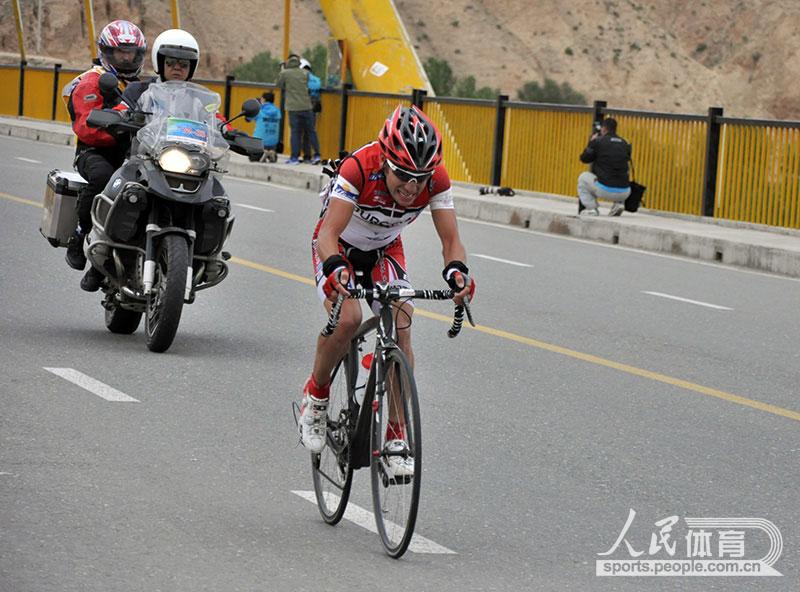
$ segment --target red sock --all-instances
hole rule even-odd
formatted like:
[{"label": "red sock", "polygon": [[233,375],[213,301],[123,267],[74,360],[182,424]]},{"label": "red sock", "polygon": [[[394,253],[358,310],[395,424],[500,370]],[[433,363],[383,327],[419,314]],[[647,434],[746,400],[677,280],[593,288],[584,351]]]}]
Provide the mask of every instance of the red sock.
[{"label": "red sock", "polygon": [[330,383],[323,386],[319,386],[312,375],[309,379],[306,384],[306,392],[312,395],[317,399],[329,399],[329,393]]},{"label": "red sock", "polygon": [[386,440],[404,440],[404,430],[403,425],[397,422],[390,420],[387,425],[386,434]]}]

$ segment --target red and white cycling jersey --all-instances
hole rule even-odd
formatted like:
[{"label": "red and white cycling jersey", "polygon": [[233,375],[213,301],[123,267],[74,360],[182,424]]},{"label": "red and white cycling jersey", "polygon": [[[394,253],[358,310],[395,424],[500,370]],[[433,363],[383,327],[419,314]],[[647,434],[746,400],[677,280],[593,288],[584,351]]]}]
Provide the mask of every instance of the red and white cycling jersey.
[{"label": "red and white cycling jersey", "polygon": [[389,194],[382,166],[381,150],[377,142],[373,142],[358,149],[340,165],[337,177],[322,191],[323,209],[320,221],[313,233],[316,237],[331,199],[340,199],[354,204],[353,215],[340,238],[347,243],[362,251],[372,251],[389,245],[400,235],[403,229],[416,219],[428,205],[432,209],[454,209],[450,180],[446,169],[441,165],[436,168],[432,176],[414,202],[408,207],[399,206]]}]

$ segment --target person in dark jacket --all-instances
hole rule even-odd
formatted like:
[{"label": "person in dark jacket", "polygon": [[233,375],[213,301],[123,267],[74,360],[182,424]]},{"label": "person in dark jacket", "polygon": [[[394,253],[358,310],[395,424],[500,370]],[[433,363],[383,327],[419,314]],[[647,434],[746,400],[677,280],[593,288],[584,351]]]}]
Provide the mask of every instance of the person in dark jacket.
[{"label": "person in dark jacket", "polygon": [[620,216],[624,209],[624,202],[630,194],[629,169],[629,162],[631,158],[631,146],[627,141],[617,135],[617,121],[612,118],[607,118],[600,124],[600,130],[592,135],[586,148],[580,156],[580,160],[591,165],[590,171],[582,173],[578,179],[579,214],[583,215],[598,216],[599,212],[597,198],[604,199],[614,202],[609,212],[609,216]]},{"label": "person in dark jacket", "polygon": [[[300,63],[300,67],[308,72],[308,88],[309,94],[312,104],[313,118],[312,116],[311,128],[316,129],[316,122],[321,110],[321,81],[313,72],[310,62],[306,58],[301,58]],[[318,134],[316,135],[317,139],[317,143],[312,145],[311,139],[308,130],[304,130],[302,138],[302,153],[304,162],[309,162],[313,165],[320,164],[321,160],[320,155],[320,149],[318,141]]]},{"label": "person in dark jacket", "polygon": [[[64,88],[63,94],[72,123],[72,128],[77,138],[74,166],[87,183],[80,193],[77,201],[79,228],[67,246],[66,260],[69,266],[78,270],[84,270],[87,261],[83,249],[85,239],[92,227],[91,208],[95,195],[102,191],[112,174],[123,163],[127,149],[127,143],[106,131],[88,126],[87,119],[93,109],[113,107],[120,101],[117,95],[104,96],[99,87],[99,77],[106,72],[115,74],[122,90],[128,83],[138,80],[146,50],[146,40],[139,28],[129,21],[115,20],[104,27],[97,39],[98,56],[93,68],[79,75]],[[81,282],[81,288],[88,291],[97,291],[102,274],[91,267]]]}]

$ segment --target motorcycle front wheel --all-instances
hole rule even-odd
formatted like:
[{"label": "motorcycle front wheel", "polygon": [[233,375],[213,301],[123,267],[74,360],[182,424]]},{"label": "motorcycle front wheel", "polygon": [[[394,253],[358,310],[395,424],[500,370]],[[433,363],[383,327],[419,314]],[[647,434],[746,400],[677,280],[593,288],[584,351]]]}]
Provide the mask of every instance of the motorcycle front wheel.
[{"label": "motorcycle front wheel", "polygon": [[164,352],[171,346],[177,331],[183,307],[188,263],[188,245],[183,237],[176,235],[166,235],[161,240],[156,253],[156,263],[153,289],[148,296],[145,323],[146,342],[148,349],[154,352]]}]

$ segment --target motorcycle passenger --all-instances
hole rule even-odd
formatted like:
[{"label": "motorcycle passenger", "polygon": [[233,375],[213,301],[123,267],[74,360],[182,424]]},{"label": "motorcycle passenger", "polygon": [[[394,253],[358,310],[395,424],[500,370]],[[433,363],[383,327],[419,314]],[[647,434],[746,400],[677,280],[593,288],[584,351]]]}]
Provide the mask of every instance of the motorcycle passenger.
[{"label": "motorcycle passenger", "polygon": [[[412,222],[429,206],[434,226],[442,246],[444,261],[443,278],[457,294],[453,299],[459,304],[474,294],[475,282],[467,275],[466,252],[459,235],[449,176],[442,162],[442,135],[419,107],[399,106],[386,121],[377,140],[360,148],[341,162],[335,178],[323,193],[323,210],[312,239],[312,254],[318,294],[328,311],[339,294],[347,295],[345,286],[354,287],[354,272],[363,272],[362,287],[369,288],[375,281],[403,287],[411,287],[400,234],[405,227]],[[326,422],[331,372],[344,354],[362,316],[359,301],[346,299],[343,303],[339,325],[331,336],[318,338],[312,373],[305,384],[298,426],[303,444],[314,453],[325,447]],[[398,343],[413,367],[414,360],[410,330],[413,304],[409,300],[400,306],[402,322],[397,323]],[[392,453],[408,448],[404,438],[405,427],[391,409],[386,444]],[[413,459],[392,454],[389,458],[389,469],[394,476],[413,475]]]},{"label": "motorcycle passenger", "polygon": [[181,81],[189,81],[193,76],[199,62],[200,49],[196,39],[187,31],[179,29],[169,29],[158,35],[152,45],[151,54],[152,66],[157,75],[145,81],[138,82],[128,85],[123,94],[127,104],[136,105],[141,95],[153,82],[174,80]]},{"label": "motorcycle passenger", "polygon": [[[98,56],[93,67],[77,77],[65,87],[63,93],[72,122],[72,128],[77,137],[74,167],[88,183],[81,191],[77,201],[79,228],[67,246],[66,260],[69,266],[82,271],[87,263],[82,244],[92,227],[91,209],[94,196],[101,192],[114,172],[124,162],[128,143],[105,130],[89,127],[86,120],[93,109],[116,106],[120,99],[116,96],[104,97],[100,90],[99,77],[105,72],[116,74],[122,90],[130,82],[137,80],[142,68],[146,46],[145,37],[137,26],[126,20],[115,20],[104,27],[97,40]],[[103,274],[91,267],[81,281],[81,288],[88,291],[97,291]]]},{"label": "motorcycle passenger", "polygon": [[[200,50],[199,45],[195,38],[185,30],[177,29],[170,29],[159,34],[153,43],[151,54],[153,68],[157,75],[147,80],[134,83],[128,86],[123,94],[125,102],[118,107],[123,110],[127,109],[127,105],[137,106],[142,95],[152,83],[172,81],[191,81],[199,62]],[[224,120],[221,114],[217,113],[217,119]],[[232,126],[226,125],[225,129],[230,131]]]}]

